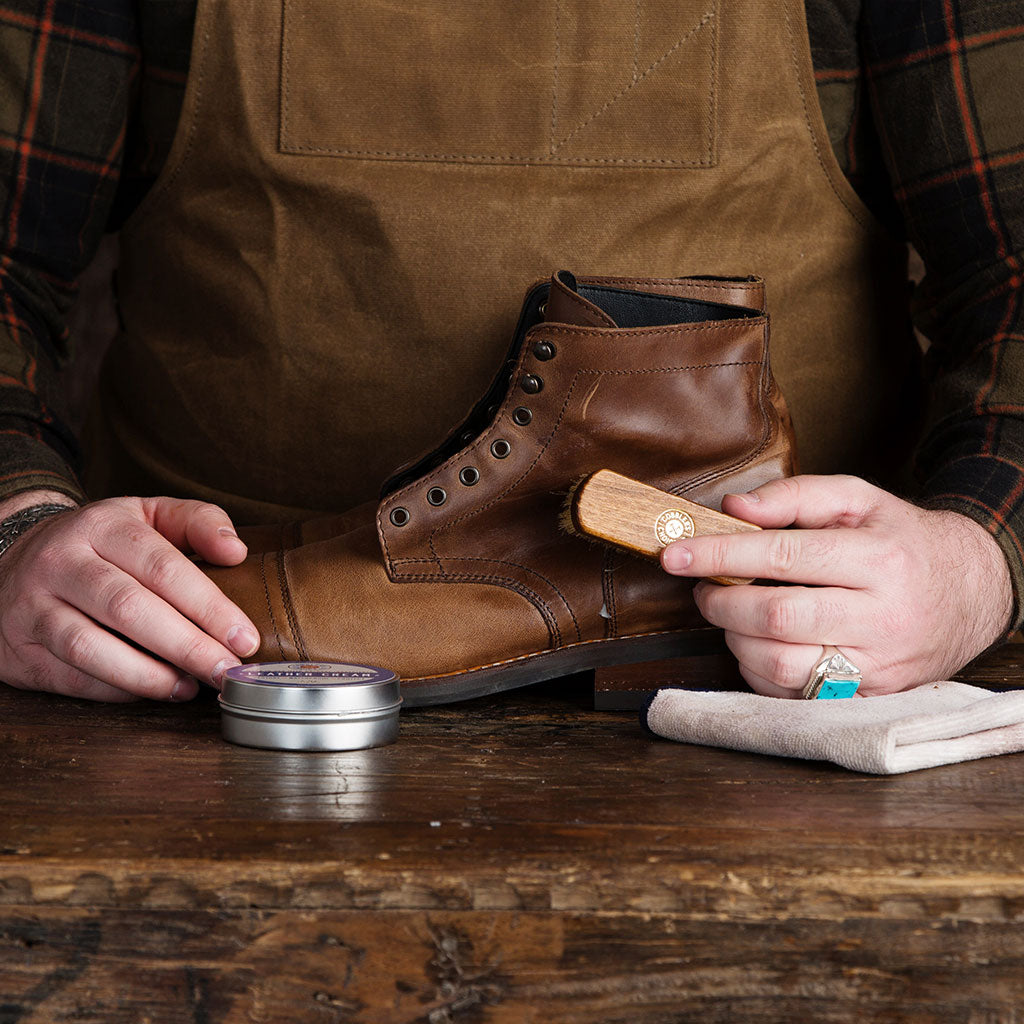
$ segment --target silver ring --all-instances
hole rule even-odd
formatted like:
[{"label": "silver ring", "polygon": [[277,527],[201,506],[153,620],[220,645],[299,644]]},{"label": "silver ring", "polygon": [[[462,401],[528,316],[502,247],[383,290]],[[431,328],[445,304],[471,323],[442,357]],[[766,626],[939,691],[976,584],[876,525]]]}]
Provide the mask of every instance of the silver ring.
[{"label": "silver ring", "polygon": [[862,680],[861,672],[837,647],[823,644],[823,653],[812,669],[807,683],[802,690],[802,698],[807,699],[840,699],[854,696]]}]

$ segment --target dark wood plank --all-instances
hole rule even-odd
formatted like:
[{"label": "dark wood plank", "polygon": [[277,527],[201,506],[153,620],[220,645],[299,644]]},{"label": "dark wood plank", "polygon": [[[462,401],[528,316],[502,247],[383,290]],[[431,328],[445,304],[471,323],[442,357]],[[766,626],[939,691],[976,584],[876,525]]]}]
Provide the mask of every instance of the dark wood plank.
[{"label": "dark wood plank", "polygon": [[[751,920],[773,920],[794,915],[840,921],[849,915],[880,914],[923,923],[941,917],[1010,922],[1024,914],[1023,833],[961,831],[893,832],[855,844],[850,831],[825,834],[798,830],[631,829],[570,826],[498,827],[360,825],[332,827],[329,823],[282,823],[245,830],[242,822],[226,822],[191,833],[189,825],[167,824],[155,844],[176,853],[143,853],[126,833],[136,824],[101,819],[95,831],[49,828],[37,847],[30,825],[15,830],[15,843],[0,861],[0,905],[8,907],[58,907],[208,909],[260,908],[574,911],[602,913],[629,910]],[[157,827],[143,820],[137,827],[155,839]]]},{"label": "dark wood plank", "polygon": [[641,730],[633,713],[611,714],[588,711],[586,686],[564,691],[560,698],[535,695],[404,713],[399,743],[375,750],[322,754],[271,752],[231,746],[220,739],[216,704],[210,699],[186,707],[145,705],[123,708],[83,705],[39,695],[8,695],[3,730],[4,810],[14,820],[32,817],[66,793],[74,796],[61,811],[63,822],[120,814],[139,820],[148,815],[200,822],[222,819],[256,821],[327,819],[333,822],[413,822],[635,824],[753,828],[831,829],[870,820],[875,828],[977,827],[994,821],[1000,828],[1024,826],[1024,810],[1017,791],[1022,754],[893,778],[859,775],[831,765],[691,746],[652,738]]},{"label": "dark wood plank", "polygon": [[140,1021],[240,1024],[347,1022],[394,1024],[458,1022],[558,1022],[562,1024],[703,1022],[892,1021],[949,1024],[1008,1021],[1024,1000],[1024,935],[1018,927],[985,928],[968,923],[938,922],[922,929],[864,917],[826,926],[798,919],[747,925],[632,914],[474,913],[423,912],[186,914],[166,912],[81,912],[41,913],[6,922],[0,940],[0,981],[8,1020],[134,1024]]}]

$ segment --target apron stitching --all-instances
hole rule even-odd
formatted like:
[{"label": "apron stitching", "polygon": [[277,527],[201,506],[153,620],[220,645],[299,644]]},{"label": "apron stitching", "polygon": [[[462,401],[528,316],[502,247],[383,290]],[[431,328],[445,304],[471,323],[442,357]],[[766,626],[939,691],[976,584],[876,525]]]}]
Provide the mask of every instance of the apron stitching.
[{"label": "apron stitching", "polygon": [[290,72],[291,68],[290,51],[288,44],[288,23],[287,11],[289,0],[283,0],[281,16],[281,81],[280,94],[281,110],[278,129],[278,146],[282,149],[286,148],[285,140],[287,133],[289,110],[291,79]]},{"label": "apron stitching", "polygon": [[805,122],[816,159],[825,175],[831,190],[853,219],[864,229],[870,231],[871,225],[847,200],[836,185],[829,167],[822,154],[813,125],[807,97],[800,76],[800,70],[796,49],[796,35],[787,4],[784,13],[786,26],[790,41],[791,64],[795,75],[797,88],[801,101]]},{"label": "apron stitching", "polygon": [[[193,48],[189,78],[178,123],[167,159],[154,184],[129,217],[124,227],[132,227],[147,220],[152,210],[159,207],[189,161],[194,150],[206,82],[207,58],[212,30],[208,18],[201,33],[197,32]],[[195,87],[190,97],[189,88],[193,74],[195,78]],[[200,28],[198,12],[196,28]]]},{"label": "apron stitching", "polygon": [[711,12],[715,20],[711,27],[711,73],[709,103],[707,111],[707,145],[706,166],[714,166],[716,159],[717,133],[717,115],[718,51],[718,36],[719,22],[717,18],[718,8],[718,0],[713,0]]},{"label": "apron stitching", "polygon": [[557,143],[552,150],[552,155],[576,135],[605,112],[649,76],[685,43],[705,27],[708,23],[714,19],[714,11],[708,11],[693,28],[686,33],[627,86],[616,94],[594,113],[587,117],[574,129]]},{"label": "apron stitching", "polygon": [[632,81],[635,85],[639,75],[639,51],[641,6],[642,0],[636,0],[634,26],[633,65],[633,70]]},{"label": "apron stitching", "polygon": [[555,40],[555,49],[553,65],[553,78],[551,128],[549,146],[549,155],[554,156],[556,147],[555,142],[557,115],[558,76],[560,52],[560,0],[554,0],[555,20],[554,36]]},{"label": "apron stitching", "polygon": [[290,144],[281,150],[288,154],[319,153],[369,159],[377,158],[410,161],[498,164],[506,163],[543,165],[552,161],[556,166],[597,165],[645,165],[687,168],[700,168],[709,166],[709,159],[703,155],[698,159],[689,160],[660,158],[594,157],[571,156],[556,162],[550,153],[547,157],[527,154],[427,153],[392,150],[357,150],[341,148]]}]

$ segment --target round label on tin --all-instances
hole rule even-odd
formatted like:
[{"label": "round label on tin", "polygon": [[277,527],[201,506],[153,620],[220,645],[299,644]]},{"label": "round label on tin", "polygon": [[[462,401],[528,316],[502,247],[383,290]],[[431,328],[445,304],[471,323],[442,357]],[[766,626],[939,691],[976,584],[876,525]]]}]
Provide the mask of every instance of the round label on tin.
[{"label": "round label on tin", "polygon": [[393,671],[377,666],[340,663],[281,662],[237,666],[226,671],[222,683],[221,704],[246,709],[273,710],[291,713],[345,713],[395,706],[400,702],[399,680]]},{"label": "round label on tin", "polygon": [[335,663],[278,662],[241,665],[227,670],[224,678],[241,683],[262,683],[278,686],[328,686],[342,684],[369,684],[392,682],[396,675],[390,670],[375,666]]}]

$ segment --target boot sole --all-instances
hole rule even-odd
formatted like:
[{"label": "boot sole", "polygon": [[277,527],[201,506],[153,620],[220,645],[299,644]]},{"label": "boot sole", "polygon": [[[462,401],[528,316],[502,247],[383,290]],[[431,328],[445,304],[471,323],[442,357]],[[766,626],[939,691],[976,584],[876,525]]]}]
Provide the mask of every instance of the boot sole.
[{"label": "boot sole", "polygon": [[419,707],[450,703],[494,694],[582,671],[610,666],[685,657],[718,654],[726,650],[721,629],[707,629],[663,632],[582,642],[553,650],[539,652],[457,673],[406,679],[401,681],[401,693],[405,707]]}]

